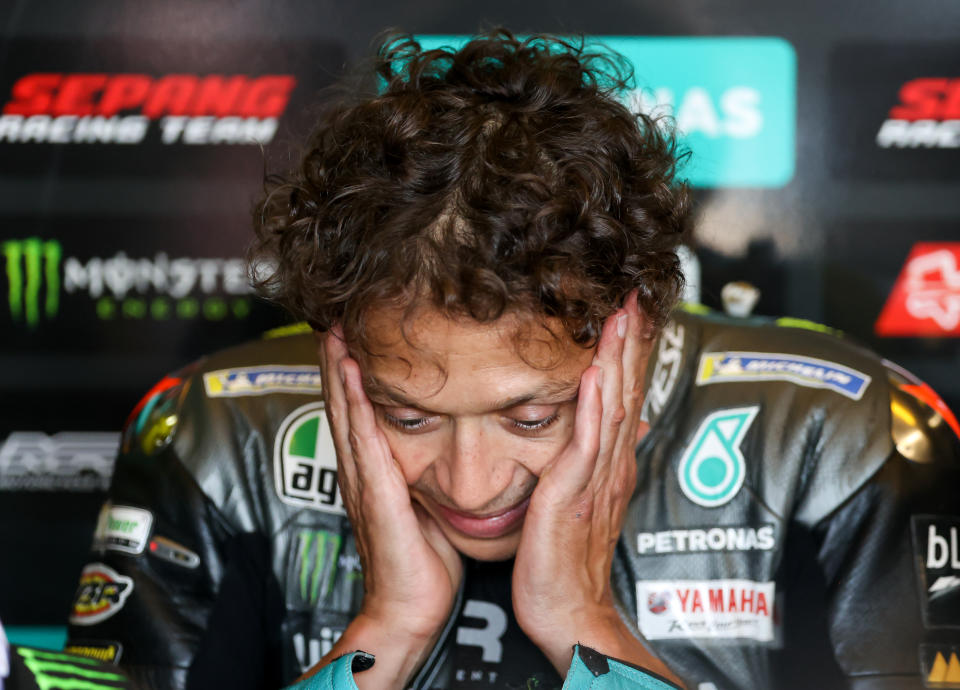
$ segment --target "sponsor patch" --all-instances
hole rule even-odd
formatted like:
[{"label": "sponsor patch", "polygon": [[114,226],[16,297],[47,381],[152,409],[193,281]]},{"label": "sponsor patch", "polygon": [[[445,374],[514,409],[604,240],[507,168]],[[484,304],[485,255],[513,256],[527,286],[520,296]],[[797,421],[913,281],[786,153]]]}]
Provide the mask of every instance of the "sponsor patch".
[{"label": "sponsor patch", "polygon": [[199,556],[194,552],[182,545],[168,538],[157,535],[149,543],[149,553],[154,556],[161,559],[189,569],[194,569],[198,567],[201,561]]},{"label": "sponsor patch", "polygon": [[639,556],[652,556],[662,554],[673,554],[719,552],[769,551],[775,547],[775,527],[770,523],[758,527],[750,526],[722,526],[693,529],[677,529],[654,532],[640,532],[637,536],[637,550]]},{"label": "sponsor patch", "polygon": [[10,433],[0,448],[0,490],[25,491],[70,491],[83,492],[104,491],[108,489],[121,434],[110,432],[60,432],[49,436],[42,432],[22,431]]},{"label": "sponsor patch", "polygon": [[702,355],[697,376],[697,385],[751,381],[785,381],[806,387],[828,389],[854,400],[859,400],[872,380],[870,376],[847,367],[815,358],[776,353],[744,352],[709,352]]},{"label": "sponsor patch", "polygon": [[122,646],[119,642],[98,640],[94,641],[79,640],[75,640],[66,645],[63,650],[67,653],[89,658],[105,663],[118,664],[122,653]]},{"label": "sponsor patch", "polygon": [[960,62],[955,41],[927,41],[919,42],[858,42],[837,46],[832,52],[829,68],[830,141],[827,147],[833,172],[842,177],[863,179],[909,181],[930,180],[936,181],[957,180],[960,170],[956,164],[956,153],[960,143]]},{"label": "sponsor patch", "polygon": [[236,397],[253,396],[277,393],[320,394],[322,390],[320,371],[318,366],[301,366],[269,365],[255,367],[217,370],[203,374],[205,390],[208,397]]},{"label": "sponsor patch", "polygon": [[927,628],[960,627],[960,518],[946,516],[916,515],[911,518],[914,546],[914,554],[920,591],[920,598],[924,623]]},{"label": "sponsor patch", "polygon": [[324,413],[322,401],[301,406],[285,418],[276,437],[274,460],[275,488],[280,499],[287,504],[308,507],[324,512],[345,515],[337,481],[337,460],[331,433]]},{"label": "sponsor patch", "polygon": [[134,588],[133,580],[129,577],[122,575],[103,563],[94,563],[86,565],[81,573],[80,582],[74,600],[69,622],[75,625],[94,625],[114,615],[121,609]]},{"label": "sponsor patch", "polygon": [[638,623],[641,633],[648,639],[682,639],[703,638],[748,639],[764,642],[774,642],[774,582],[757,582],[746,580],[684,580],[680,581],[637,581]]},{"label": "sponsor patch", "polygon": [[883,337],[960,337],[960,242],[920,242],[913,246],[874,327],[876,334]]},{"label": "sponsor patch", "polygon": [[301,632],[295,632],[292,639],[296,658],[301,670],[304,674],[332,650],[333,645],[341,638],[345,628],[337,627],[321,626],[319,633],[319,638],[308,638]]},{"label": "sponsor patch", "polygon": [[960,688],[960,646],[952,645],[925,644],[920,646],[920,657],[921,673],[925,686],[931,688]]},{"label": "sponsor patch", "polygon": [[46,690],[109,690],[129,687],[124,676],[102,668],[97,661],[80,656],[23,647],[18,647],[16,651],[23,661],[24,666],[32,673],[36,687]]},{"label": "sponsor patch", "polygon": [[659,342],[655,367],[646,391],[641,416],[644,421],[650,421],[652,412],[654,417],[659,416],[675,386],[679,374],[682,357],[685,334],[685,330],[681,323],[669,322],[663,330]]},{"label": "sponsor patch", "polygon": [[128,506],[116,505],[106,502],[101,510],[94,536],[93,550],[102,551],[108,549],[136,555],[144,551],[148,540],[153,520],[153,515],[149,510]]},{"label": "sponsor patch", "polygon": [[297,535],[297,539],[291,542],[290,561],[286,589],[288,606],[295,610],[313,611],[321,601],[327,608],[332,603],[330,599],[333,595],[343,543],[341,534],[325,530],[313,529],[301,529]]},{"label": "sponsor patch", "polygon": [[746,467],[740,445],[753,420],[759,411],[759,407],[754,407],[721,410],[708,415],[701,424],[684,454],[678,468],[678,477],[681,490],[692,502],[707,508],[719,507],[729,502],[739,491],[745,479]]}]

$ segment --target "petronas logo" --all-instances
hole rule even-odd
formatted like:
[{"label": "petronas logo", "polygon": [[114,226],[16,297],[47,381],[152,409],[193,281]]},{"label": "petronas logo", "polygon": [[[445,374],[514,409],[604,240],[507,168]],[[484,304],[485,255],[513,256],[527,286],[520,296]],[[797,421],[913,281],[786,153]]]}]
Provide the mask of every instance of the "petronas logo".
[{"label": "petronas logo", "polygon": [[681,490],[692,502],[707,508],[719,507],[729,502],[739,491],[743,484],[746,472],[745,462],[740,445],[749,427],[759,411],[759,407],[753,407],[722,410],[712,413],[703,421],[681,460],[678,471]]},{"label": "petronas logo", "polygon": [[20,240],[8,240],[0,244],[4,258],[8,285],[8,302],[11,319],[15,322],[26,323],[31,329],[38,327],[42,316],[51,321],[58,315],[61,282],[59,270],[63,251],[59,242],[42,240],[36,237]]},{"label": "petronas logo", "polygon": [[331,433],[325,415],[322,402],[314,402],[298,408],[285,419],[276,438],[274,458],[275,485],[279,498],[287,504],[307,507],[324,512],[346,515],[337,483],[337,461]]}]

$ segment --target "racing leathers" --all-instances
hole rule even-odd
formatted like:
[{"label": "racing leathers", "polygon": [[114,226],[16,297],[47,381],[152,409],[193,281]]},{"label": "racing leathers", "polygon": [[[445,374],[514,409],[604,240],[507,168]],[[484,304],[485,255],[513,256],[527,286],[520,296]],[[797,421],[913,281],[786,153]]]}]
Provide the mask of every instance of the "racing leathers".
[{"label": "racing leathers", "polygon": [[[691,689],[960,687],[960,443],[954,418],[931,389],[893,365],[832,334],[797,321],[738,320],[678,310],[655,344],[646,373],[644,413],[651,427],[637,447],[638,480],[616,551],[611,578],[620,614]],[[351,531],[337,491],[335,454],[323,410],[313,337],[303,334],[257,341],[219,353],[164,379],[134,410],[70,618],[69,643],[74,649],[114,646],[120,666],[142,687],[280,687],[324,656],[360,607],[363,579]],[[464,583],[440,639],[411,685],[420,688],[559,687],[563,681],[515,622],[510,603],[510,564],[466,561]]]}]

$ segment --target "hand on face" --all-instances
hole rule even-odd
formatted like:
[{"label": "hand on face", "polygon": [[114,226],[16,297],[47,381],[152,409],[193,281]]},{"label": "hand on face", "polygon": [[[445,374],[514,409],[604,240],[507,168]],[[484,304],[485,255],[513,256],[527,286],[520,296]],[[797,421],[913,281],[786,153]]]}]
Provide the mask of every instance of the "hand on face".
[{"label": "hand on face", "polygon": [[639,435],[643,369],[648,341],[642,335],[643,324],[637,306],[636,291],[627,296],[625,306],[606,320],[593,362],[582,374],[573,435],[566,449],[542,472],[528,509],[514,566],[512,593],[515,614],[522,629],[547,655],[561,674],[566,671],[574,643],[582,642],[611,656],[635,661],[669,675],[623,624],[613,605],[610,575],[614,551],[636,480],[635,444]]},{"label": "hand on face", "polygon": [[[364,599],[359,617],[370,627],[386,631],[398,641],[410,642],[424,654],[428,654],[451,611],[462,576],[462,562],[433,519],[419,505],[412,503],[407,484],[375,419],[374,410],[363,389],[358,364],[349,355],[339,332],[325,334],[322,342],[321,362],[327,413],[336,447],[339,469],[338,478],[345,507],[353,525],[364,576]],[[382,666],[379,654],[376,666]],[[363,648],[372,653],[380,650]]]}]

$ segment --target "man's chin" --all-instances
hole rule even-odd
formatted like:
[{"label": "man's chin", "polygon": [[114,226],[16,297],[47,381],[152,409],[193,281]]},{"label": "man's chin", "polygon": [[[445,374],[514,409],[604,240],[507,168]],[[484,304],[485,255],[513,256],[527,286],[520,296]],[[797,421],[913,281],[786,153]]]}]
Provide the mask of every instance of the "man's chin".
[{"label": "man's chin", "polygon": [[500,537],[486,539],[472,538],[459,534],[447,529],[446,534],[452,545],[464,556],[480,561],[501,561],[513,558],[519,545],[521,534],[519,529]]}]

